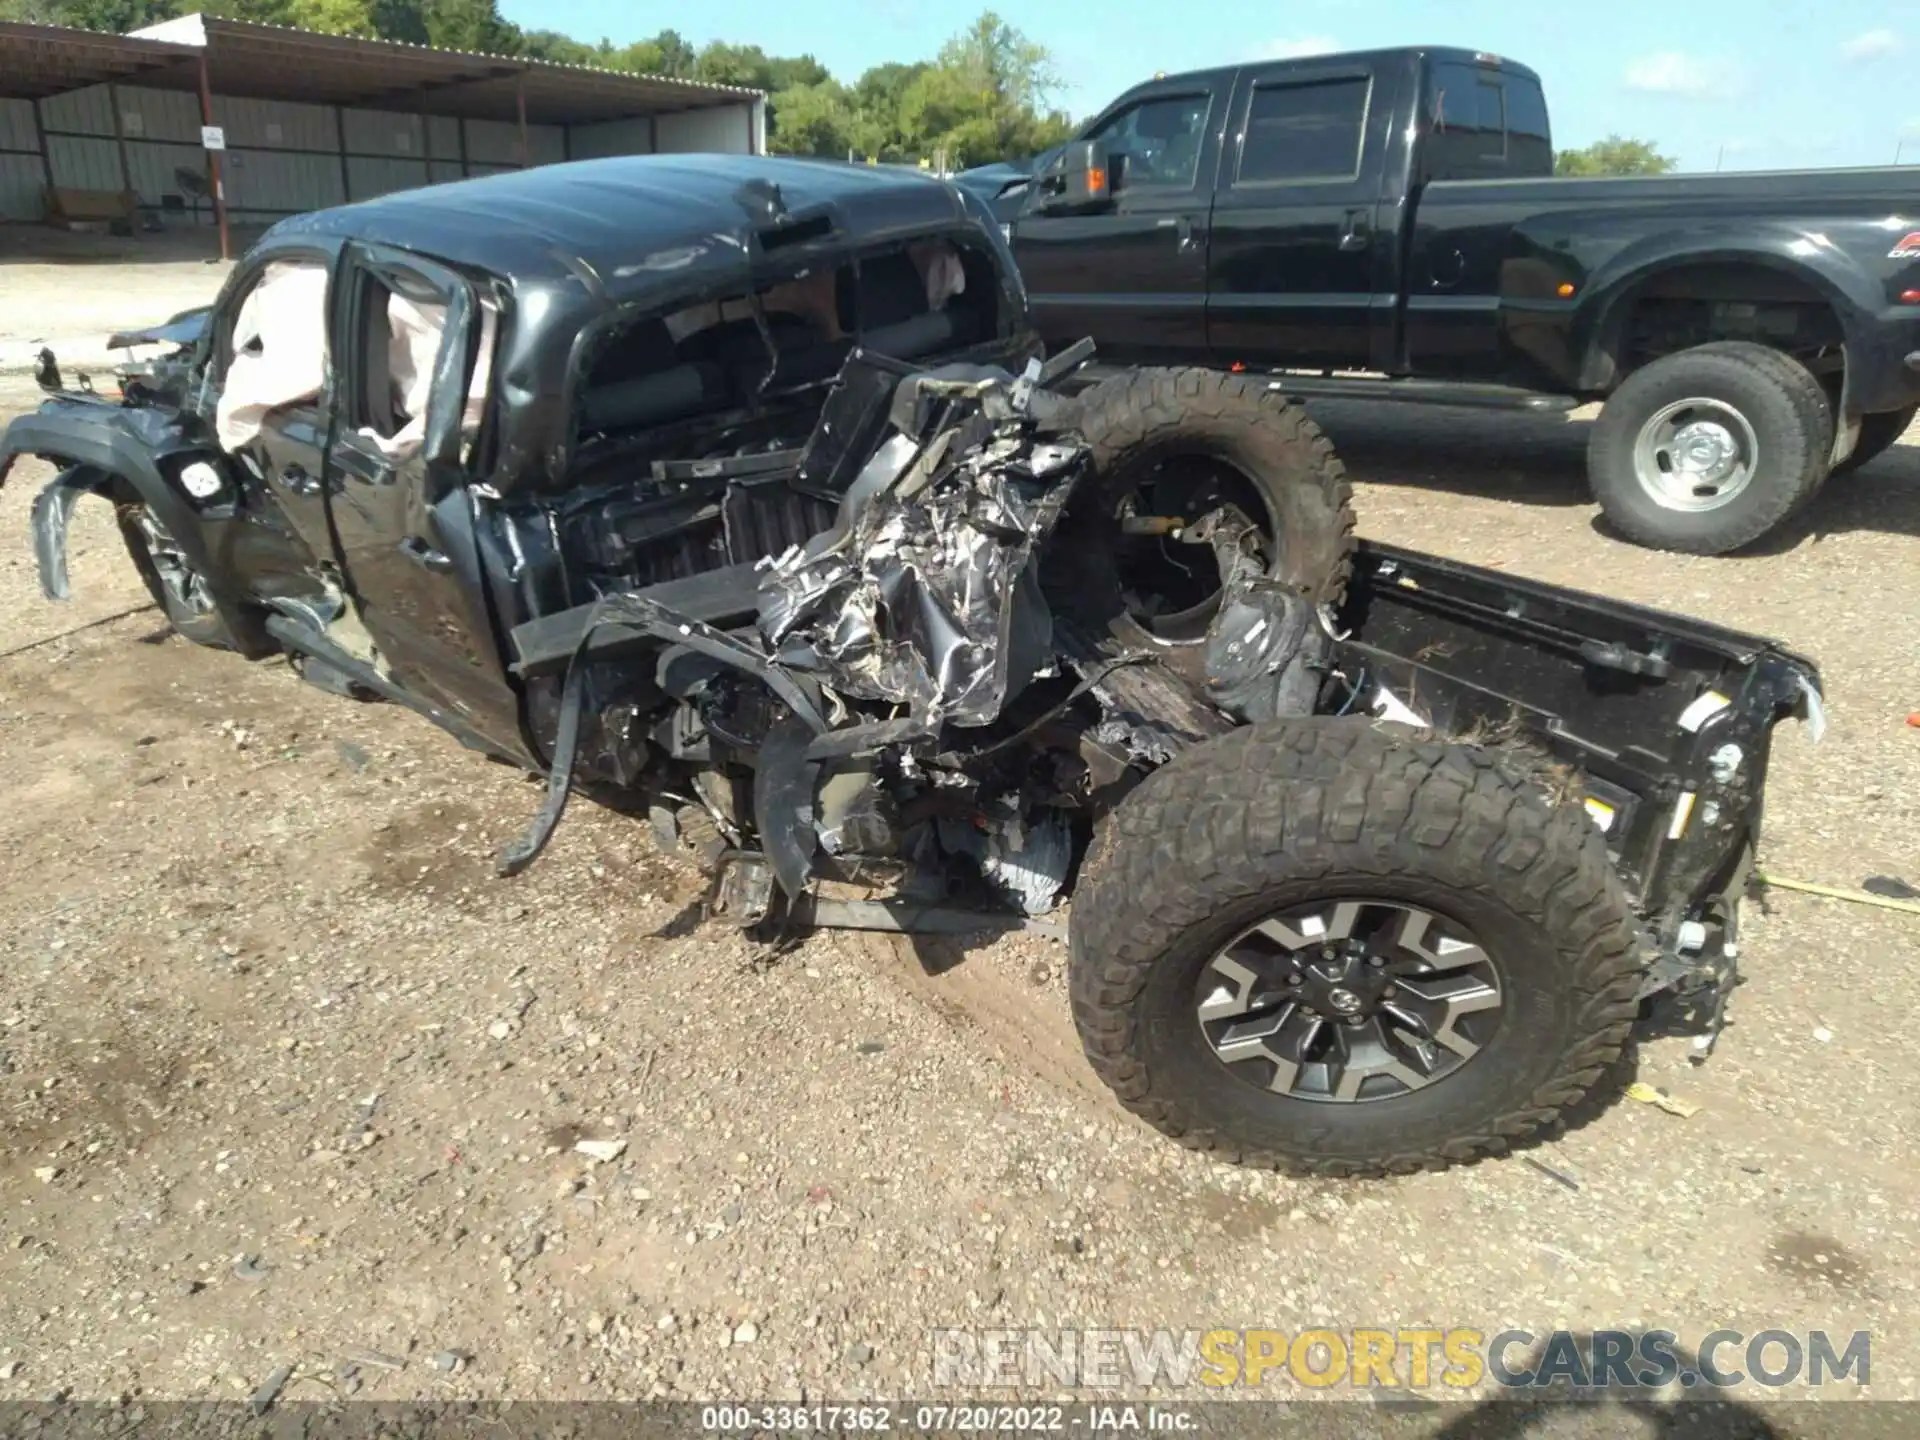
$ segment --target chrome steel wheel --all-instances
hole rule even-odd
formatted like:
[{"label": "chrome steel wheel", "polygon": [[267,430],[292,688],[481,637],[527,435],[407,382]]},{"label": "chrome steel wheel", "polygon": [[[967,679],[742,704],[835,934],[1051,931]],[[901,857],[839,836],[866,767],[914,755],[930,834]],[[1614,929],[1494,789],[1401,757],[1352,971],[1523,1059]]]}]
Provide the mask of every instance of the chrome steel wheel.
[{"label": "chrome steel wheel", "polygon": [[1215,1055],[1236,1077],[1273,1093],[1315,1101],[1356,1102],[1394,1098],[1428,1086],[1471,1062],[1498,1029],[1504,996],[1494,963],[1470,933],[1430,910],[1396,900],[1350,899],[1302,905],[1250,927],[1217,952],[1201,970],[1194,1000],[1199,1025]]},{"label": "chrome steel wheel", "polygon": [[1664,508],[1689,512],[1712,511],[1732,502],[1752,481],[1760,452],[1754,427],[1740,411],[1724,401],[1696,396],[1670,403],[1653,414],[1641,428],[1633,449],[1636,478],[1649,497]]}]

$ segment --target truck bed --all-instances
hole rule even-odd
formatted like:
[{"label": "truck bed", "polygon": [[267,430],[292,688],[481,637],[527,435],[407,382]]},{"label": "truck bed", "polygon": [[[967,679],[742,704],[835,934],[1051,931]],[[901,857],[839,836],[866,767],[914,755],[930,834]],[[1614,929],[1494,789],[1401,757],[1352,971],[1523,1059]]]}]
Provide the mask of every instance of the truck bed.
[{"label": "truck bed", "polygon": [[1341,620],[1335,663],[1353,686],[1352,708],[1375,710],[1452,735],[1511,745],[1583,802],[1600,826],[1631,889],[1691,901],[1721,893],[1757,836],[1772,727],[1791,715],[1824,725],[1818,674],[1813,664],[1773,642],[1690,618],[1386,545],[1362,542]]}]

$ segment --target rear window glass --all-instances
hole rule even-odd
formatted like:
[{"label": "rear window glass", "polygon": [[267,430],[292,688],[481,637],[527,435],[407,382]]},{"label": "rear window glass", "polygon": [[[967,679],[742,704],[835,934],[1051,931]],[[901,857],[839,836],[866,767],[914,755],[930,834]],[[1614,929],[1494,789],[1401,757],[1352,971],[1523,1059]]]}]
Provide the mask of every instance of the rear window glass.
[{"label": "rear window glass", "polygon": [[1506,117],[1508,132],[1508,156],[1510,173],[1547,175],[1553,171],[1553,157],[1547,105],[1540,84],[1532,79],[1514,78],[1508,81],[1506,88]]},{"label": "rear window glass", "polygon": [[1237,177],[1239,184],[1351,178],[1358,174],[1370,85],[1368,77],[1348,77],[1261,86],[1253,92]]},{"label": "rear window glass", "polygon": [[831,381],[856,344],[902,360],[945,357],[992,338],[998,327],[998,273],[988,252],[931,238],[806,271],[747,293],[720,297],[665,313],[645,313],[606,338],[590,363],[581,393],[581,424],[589,431],[634,429],[756,403],[762,395]]},{"label": "rear window glass", "polygon": [[1544,97],[1537,81],[1488,68],[1451,63],[1435,66],[1428,109],[1427,172],[1431,179],[1495,178],[1507,175],[1551,173],[1552,157]]}]

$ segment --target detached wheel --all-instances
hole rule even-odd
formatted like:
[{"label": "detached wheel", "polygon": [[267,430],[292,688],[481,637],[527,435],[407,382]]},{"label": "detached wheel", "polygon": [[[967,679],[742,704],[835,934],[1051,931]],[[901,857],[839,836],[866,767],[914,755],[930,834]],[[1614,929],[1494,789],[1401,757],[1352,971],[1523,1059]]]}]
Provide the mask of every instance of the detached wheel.
[{"label": "detached wheel", "polygon": [[1596,829],[1577,807],[1551,805],[1499,756],[1470,746],[1390,741],[1361,721],[1301,720],[1250,727],[1182,754],[1117,806],[1075,895],[1071,971],[1074,1016],[1089,1061],[1126,1107],[1181,1143],[1240,1163],[1334,1176],[1404,1173],[1493,1155],[1540,1129],[1581,1098],[1622,1051],[1634,1017],[1641,964],[1632,912]]},{"label": "detached wheel", "polygon": [[119,517],[120,528],[132,558],[156,603],[160,606],[173,628],[191,642],[212,648],[239,649],[202,574],[196,570],[173,536],[145,504],[121,506]]},{"label": "detached wheel", "polygon": [[1201,642],[1220,602],[1224,557],[1245,553],[1265,576],[1296,588],[1315,602],[1339,603],[1351,571],[1355,526],[1349,482],[1330,442],[1299,404],[1260,378],[1192,367],[1133,369],[1077,396],[1065,425],[1080,435],[1092,450],[1094,473],[1075,496],[1055,543],[1061,597],[1072,613],[1138,647],[1169,648]]},{"label": "detached wheel", "polygon": [[1811,496],[1828,474],[1833,438],[1832,409],[1818,380],[1791,356],[1748,342],[1715,342],[1661,358],[1633,373],[1608,400],[1589,437],[1588,461],[1591,489],[1609,520],[1627,539],[1652,548],[1700,554],[1725,554],[1761,538]]},{"label": "detached wheel", "polygon": [[1854,472],[1884,453],[1900,440],[1920,412],[1920,406],[1910,406],[1901,410],[1872,414],[1862,417],[1859,434],[1854,450],[1844,461],[1833,467],[1832,474],[1836,476]]}]

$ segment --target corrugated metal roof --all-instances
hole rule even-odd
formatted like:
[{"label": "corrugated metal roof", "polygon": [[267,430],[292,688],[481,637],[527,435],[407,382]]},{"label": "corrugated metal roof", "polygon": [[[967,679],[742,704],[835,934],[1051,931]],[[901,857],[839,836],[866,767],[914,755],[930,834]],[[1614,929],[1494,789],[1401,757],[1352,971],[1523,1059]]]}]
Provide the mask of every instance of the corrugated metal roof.
[{"label": "corrugated metal roof", "polygon": [[517,118],[522,92],[530,124],[587,123],[760,99],[762,92],[722,85],[344,36],[194,15],[123,37],[57,27],[0,23],[0,94],[36,99],[108,80],[132,80],[161,88],[194,88],[202,43],[215,96],[221,94],[511,121]]},{"label": "corrugated metal roof", "polygon": [[0,96],[35,100],[109,81],[133,81],[169,88],[176,70],[192,82],[199,53],[194,47],[69,28],[0,22]]}]

